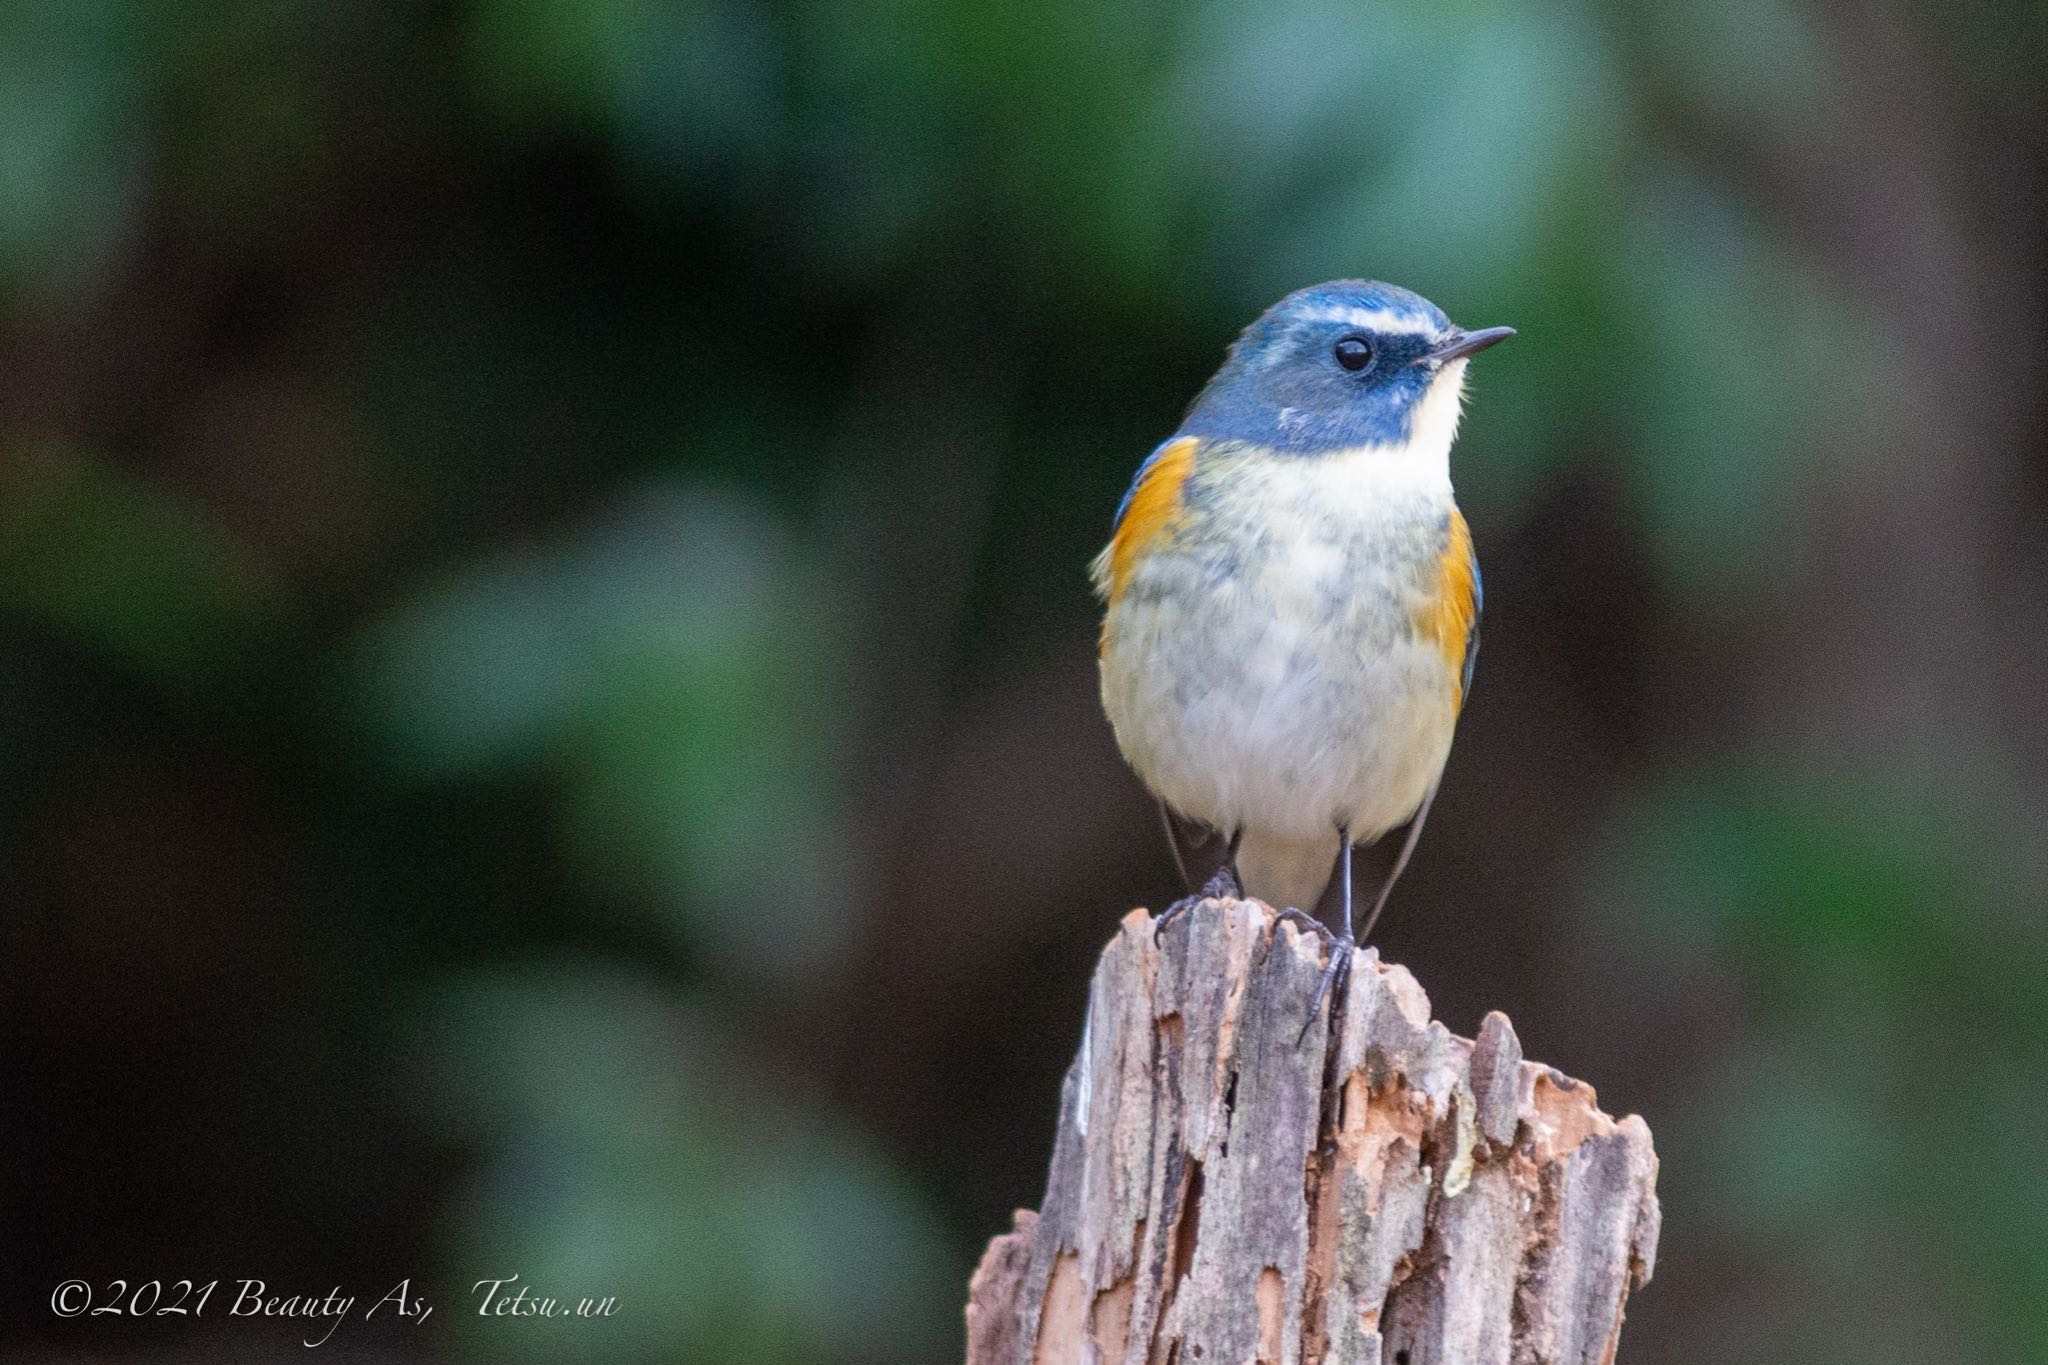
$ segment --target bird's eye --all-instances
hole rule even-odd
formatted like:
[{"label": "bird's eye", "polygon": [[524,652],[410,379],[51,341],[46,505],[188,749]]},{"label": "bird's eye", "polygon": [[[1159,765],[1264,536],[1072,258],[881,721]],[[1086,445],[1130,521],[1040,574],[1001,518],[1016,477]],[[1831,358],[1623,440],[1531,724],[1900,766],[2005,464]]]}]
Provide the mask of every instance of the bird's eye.
[{"label": "bird's eye", "polygon": [[1334,357],[1345,370],[1355,372],[1362,371],[1372,364],[1374,352],[1370,343],[1359,337],[1346,337],[1336,342],[1333,348]]}]

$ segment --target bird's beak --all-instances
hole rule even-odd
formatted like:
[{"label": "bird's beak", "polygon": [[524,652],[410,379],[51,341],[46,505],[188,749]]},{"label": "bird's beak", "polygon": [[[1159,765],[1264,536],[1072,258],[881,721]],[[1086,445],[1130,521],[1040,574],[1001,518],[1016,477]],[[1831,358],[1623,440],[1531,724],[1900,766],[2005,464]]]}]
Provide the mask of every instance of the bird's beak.
[{"label": "bird's beak", "polygon": [[1515,335],[1515,328],[1503,326],[1469,331],[1455,330],[1441,343],[1425,354],[1425,359],[1441,362],[1468,356]]}]

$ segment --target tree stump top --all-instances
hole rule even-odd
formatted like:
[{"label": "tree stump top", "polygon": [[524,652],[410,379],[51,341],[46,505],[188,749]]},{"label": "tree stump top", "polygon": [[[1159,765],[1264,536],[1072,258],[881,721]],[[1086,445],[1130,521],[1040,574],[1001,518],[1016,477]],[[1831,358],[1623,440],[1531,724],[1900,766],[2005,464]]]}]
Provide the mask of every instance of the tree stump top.
[{"label": "tree stump top", "polygon": [[1257,901],[1205,900],[1156,939],[1145,911],[1132,911],[1104,952],[1092,982],[1083,1039],[1063,1084],[1059,1126],[1043,1205],[990,1244],[970,1288],[968,1365],[1122,1362],[1126,1365],[1352,1365],[1594,1365],[1614,1359],[1627,1291],[1649,1281],[1658,1237],[1657,1160],[1644,1121],[1602,1113],[1592,1087],[1525,1059],[1507,1016],[1492,1012],[1471,1041],[1430,1020],[1427,996],[1406,969],[1357,950],[1346,1003],[1333,1032],[1327,1003],[1299,1036],[1322,962],[1322,945]]}]

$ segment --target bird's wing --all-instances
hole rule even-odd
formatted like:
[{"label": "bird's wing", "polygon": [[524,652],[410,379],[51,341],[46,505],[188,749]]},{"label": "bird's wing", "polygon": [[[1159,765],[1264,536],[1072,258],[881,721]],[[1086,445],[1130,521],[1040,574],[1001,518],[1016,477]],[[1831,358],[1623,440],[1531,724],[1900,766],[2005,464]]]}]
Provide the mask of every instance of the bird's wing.
[{"label": "bird's wing", "polygon": [[1476,552],[1472,547],[1468,531],[1466,538],[1466,544],[1471,586],[1471,600],[1470,617],[1466,633],[1459,699],[1460,709],[1469,695],[1480,642],[1480,630],[1483,611],[1483,581]]}]

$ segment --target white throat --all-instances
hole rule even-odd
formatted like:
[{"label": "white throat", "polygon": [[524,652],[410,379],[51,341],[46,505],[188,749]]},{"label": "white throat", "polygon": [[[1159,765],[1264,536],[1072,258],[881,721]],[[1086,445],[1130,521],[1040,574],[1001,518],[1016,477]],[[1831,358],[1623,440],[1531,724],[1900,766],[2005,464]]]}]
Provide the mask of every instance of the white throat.
[{"label": "white throat", "polygon": [[1414,412],[1407,440],[1403,442],[1360,449],[1355,458],[1363,475],[1392,490],[1448,493],[1451,487],[1450,454],[1461,417],[1466,361],[1462,358],[1449,361],[1435,377]]}]

